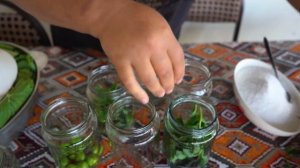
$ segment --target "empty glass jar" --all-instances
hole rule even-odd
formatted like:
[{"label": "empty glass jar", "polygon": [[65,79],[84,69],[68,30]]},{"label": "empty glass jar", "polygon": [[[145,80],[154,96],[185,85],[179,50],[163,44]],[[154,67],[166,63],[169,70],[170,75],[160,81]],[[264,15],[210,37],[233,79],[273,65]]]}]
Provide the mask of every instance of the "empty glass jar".
[{"label": "empty glass jar", "polygon": [[[113,151],[119,155],[123,158],[129,158],[133,159],[135,163],[142,167],[153,167],[153,162],[157,161],[160,152],[159,147],[159,134],[160,120],[158,115],[155,110],[155,108],[151,103],[146,104],[142,104],[130,96],[128,96],[120,99],[110,106],[107,120],[106,125],[106,131],[109,138],[112,142],[113,146]],[[121,166],[121,163],[117,163],[117,166]]]},{"label": "empty glass jar", "polygon": [[108,107],[115,101],[126,94],[126,90],[123,88],[116,72],[112,65],[104,65],[92,71],[92,72],[89,77],[88,81],[88,85],[86,91],[86,95],[88,99],[90,104],[97,115],[99,130],[100,133],[105,133],[105,123],[107,116]]},{"label": "empty glass jar", "polygon": [[172,97],[175,98],[182,95],[187,94],[194,94],[200,96],[208,96],[211,94],[212,90],[212,84],[211,75],[208,68],[204,65],[198,60],[194,60],[191,58],[186,58],[185,61],[185,73],[184,78],[181,84],[177,85],[174,89],[173,94],[172,92]]},{"label": "empty glass jar", "polygon": [[96,137],[97,119],[95,114],[90,107],[87,102],[82,99],[73,97],[71,98],[64,98],[58,99],[53,103],[43,112],[41,117],[42,131],[42,135],[44,139],[47,143],[50,151],[56,162],[60,168],[69,167],[79,167],[84,168],[93,167],[97,166],[101,157],[104,148],[100,145],[100,141]]},{"label": "empty glass jar", "polygon": [[218,131],[219,125],[215,109],[214,108],[205,97],[202,97],[189,94],[191,95],[185,95],[177,98],[172,101],[167,112],[166,112],[164,120],[164,135],[163,142],[164,152],[167,158],[169,164],[171,168],[188,167],[199,168],[204,167],[208,162],[212,143]]}]

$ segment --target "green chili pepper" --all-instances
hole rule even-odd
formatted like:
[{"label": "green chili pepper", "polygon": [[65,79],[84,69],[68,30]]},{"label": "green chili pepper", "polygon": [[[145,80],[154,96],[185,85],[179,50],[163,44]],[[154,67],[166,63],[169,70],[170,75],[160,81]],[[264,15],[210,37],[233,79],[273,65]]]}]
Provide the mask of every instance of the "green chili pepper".
[{"label": "green chili pepper", "polygon": [[69,162],[68,158],[64,157],[62,158],[61,158],[60,162],[61,166],[65,167],[66,166],[67,166]]},{"label": "green chili pepper", "polygon": [[96,155],[91,155],[87,160],[88,165],[91,166],[95,166],[97,164],[98,160],[98,156]]},{"label": "green chili pepper", "polygon": [[80,168],[89,168],[89,164],[88,163],[84,161],[84,162],[79,163],[78,166]]},{"label": "green chili pepper", "polygon": [[85,156],[84,152],[80,151],[82,152],[77,153],[76,156],[75,160],[77,161],[81,161],[85,160],[86,156]]}]

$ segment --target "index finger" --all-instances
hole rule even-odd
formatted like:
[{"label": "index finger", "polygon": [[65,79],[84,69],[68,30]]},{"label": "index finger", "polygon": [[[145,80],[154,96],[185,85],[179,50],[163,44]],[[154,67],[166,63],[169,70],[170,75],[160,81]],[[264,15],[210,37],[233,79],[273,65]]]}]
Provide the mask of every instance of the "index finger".
[{"label": "index finger", "polygon": [[174,79],[176,84],[179,84],[182,80],[184,76],[185,68],[184,53],[182,48],[178,42],[177,41],[171,46],[173,47],[169,48],[167,52],[169,57],[172,64],[174,75]]},{"label": "index finger", "polygon": [[144,104],[148,103],[149,99],[148,95],[140,85],[137,80],[134,73],[133,68],[130,64],[116,64],[115,67],[120,79],[125,87],[126,87],[129,93],[142,103]]}]

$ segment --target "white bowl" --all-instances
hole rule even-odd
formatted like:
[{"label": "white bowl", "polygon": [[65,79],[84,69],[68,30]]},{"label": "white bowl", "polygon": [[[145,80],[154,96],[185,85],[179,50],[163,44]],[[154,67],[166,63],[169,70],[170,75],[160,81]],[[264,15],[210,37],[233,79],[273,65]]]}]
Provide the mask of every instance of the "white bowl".
[{"label": "white bowl", "polygon": [[[279,81],[277,79],[270,64],[254,59],[244,59],[237,64],[234,71],[234,92],[238,101],[246,116],[253,123],[258,127],[263,130],[277,136],[291,136],[300,133],[300,95],[298,91],[291,81],[284,75],[278,71]],[[291,93],[292,101],[288,104],[284,89]],[[255,96],[253,88],[258,88],[259,92]],[[256,83],[261,83],[261,87],[257,87]],[[267,81],[264,86],[262,81]],[[250,101],[250,96],[252,96],[252,102]],[[278,94],[283,96],[276,96]]]}]

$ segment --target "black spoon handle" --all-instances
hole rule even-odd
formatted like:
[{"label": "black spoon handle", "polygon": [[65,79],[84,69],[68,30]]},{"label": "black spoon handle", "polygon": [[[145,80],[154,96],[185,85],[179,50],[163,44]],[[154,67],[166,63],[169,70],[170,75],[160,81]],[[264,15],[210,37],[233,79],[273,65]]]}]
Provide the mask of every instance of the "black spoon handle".
[{"label": "black spoon handle", "polygon": [[266,37],[264,37],[264,44],[267,52],[267,56],[268,55],[270,60],[275,73],[275,75],[278,79],[278,74],[276,68],[272,55],[269,45],[269,43]]}]

